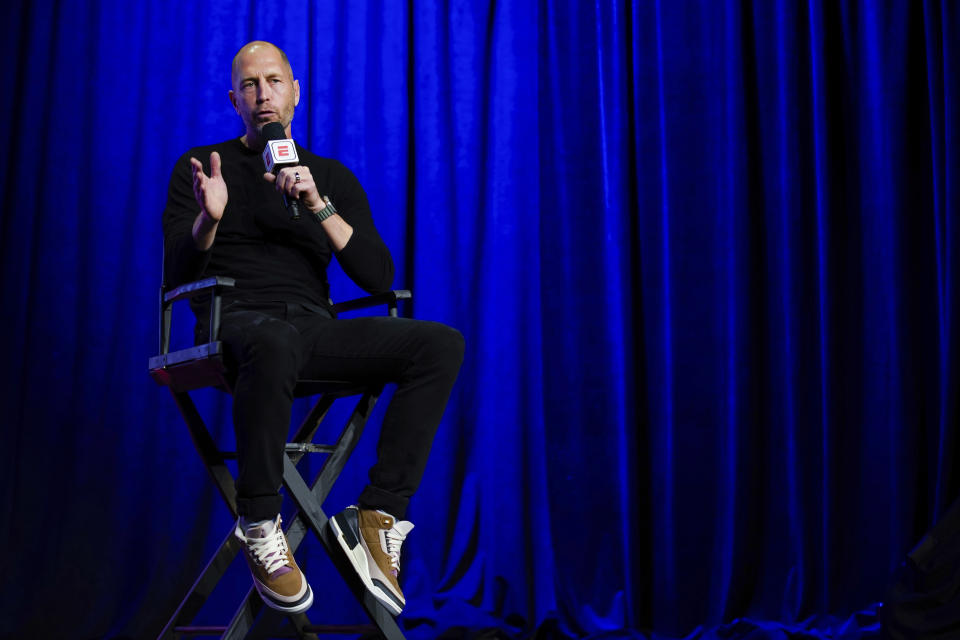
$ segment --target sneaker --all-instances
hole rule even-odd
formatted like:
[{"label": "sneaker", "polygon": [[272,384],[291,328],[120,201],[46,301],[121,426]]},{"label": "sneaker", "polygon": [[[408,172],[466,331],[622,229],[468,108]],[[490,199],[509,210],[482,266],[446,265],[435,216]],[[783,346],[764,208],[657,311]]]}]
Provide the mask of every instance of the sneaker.
[{"label": "sneaker", "polygon": [[313,594],[311,589],[289,550],[286,538],[280,525],[281,519],[279,514],[274,521],[269,521],[257,526],[250,526],[244,532],[238,520],[234,534],[240,541],[253,578],[254,585],[266,605],[273,609],[290,614],[301,613],[309,608],[313,601]]},{"label": "sneaker", "polygon": [[366,587],[393,615],[399,615],[406,603],[398,582],[400,552],[403,541],[414,525],[407,521],[396,521],[393,517],[375,510],[369,510],[351,506],[329,520],[331,528],[345,553]]}]

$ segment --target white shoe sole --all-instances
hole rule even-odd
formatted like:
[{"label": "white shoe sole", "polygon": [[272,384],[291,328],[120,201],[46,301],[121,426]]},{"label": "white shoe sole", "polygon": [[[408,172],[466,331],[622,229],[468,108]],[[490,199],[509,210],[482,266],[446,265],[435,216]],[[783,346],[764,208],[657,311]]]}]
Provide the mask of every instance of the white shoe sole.
[{"label": "white shoe sole", "polygon": [[264,603],[270,608],[283,613],[290,614],[296,614],[304,612],[312,606],[313,602],[313,596],[312,589],[307,583],[307,590],[305,595],[301,598],[299,602],[289,604],[276,601],[267,594],[260,590],[259,585],[255,583],[255,587]]}]

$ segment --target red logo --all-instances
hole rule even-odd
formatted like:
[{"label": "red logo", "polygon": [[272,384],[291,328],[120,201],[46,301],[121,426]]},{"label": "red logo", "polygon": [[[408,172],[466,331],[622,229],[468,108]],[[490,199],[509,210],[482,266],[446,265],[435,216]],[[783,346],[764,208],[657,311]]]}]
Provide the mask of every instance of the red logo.
[{"label": "red logo", "polygon": [[280,164],[284,166],[289,166],[297,164],[298,160],[298,155],[293,141],[289,139],[283,139],[279,140],[274,140],[269,142],[263,153],[263,158],[266,170],[272,172],[276,164]]}]

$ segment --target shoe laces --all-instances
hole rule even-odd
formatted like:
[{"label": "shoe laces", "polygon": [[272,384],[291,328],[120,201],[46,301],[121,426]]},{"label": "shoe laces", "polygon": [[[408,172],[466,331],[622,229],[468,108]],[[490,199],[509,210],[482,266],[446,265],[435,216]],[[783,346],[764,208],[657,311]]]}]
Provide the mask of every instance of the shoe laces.
[{"label": "shoe laces", "polygon": [[[288,550],[287,543],[280,526],[281,521],[279,517],[273,524],[272,532],[268,533],[263,537],[249,537],[244,533],[244,541],[255,563],[265,568],[268,574],[274,573],[288,564],[287,554]],[[262,532],[268,525],[257,528]]]},{"label": "shoe laces", "polygon": [[390,559],[390,564],[395,576],[399,574],[399,563],[402,544],[406,537],[406,532],[400,530],[396,525],[385,531],[384,537],[386,545],[386,552]]}]

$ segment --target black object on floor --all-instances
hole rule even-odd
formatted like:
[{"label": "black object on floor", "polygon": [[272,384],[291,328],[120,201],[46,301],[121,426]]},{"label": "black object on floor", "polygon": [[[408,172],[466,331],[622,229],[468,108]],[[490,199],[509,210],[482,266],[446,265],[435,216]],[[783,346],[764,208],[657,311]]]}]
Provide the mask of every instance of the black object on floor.
[{"label": "black object on floor", "polygon": [[907,556],[895,573],[893,582],[889,585],[880,614],[882,629],[881,637],[887,640],[960,640],[960,500],[959,498]]}]

